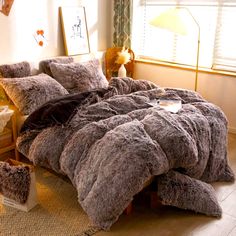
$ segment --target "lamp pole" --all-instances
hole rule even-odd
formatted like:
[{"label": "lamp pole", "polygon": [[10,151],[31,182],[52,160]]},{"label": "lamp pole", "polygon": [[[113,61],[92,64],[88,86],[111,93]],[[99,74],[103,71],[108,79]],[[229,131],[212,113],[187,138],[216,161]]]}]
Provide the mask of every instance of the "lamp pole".
[{"label": "lamp pole", "polygon": [[187,10],[189,14],[192,18],[196,25],[198,30],[198,35],[197,48],[197,52],[196,67],[195,79],[194,90],[197,91],[198,85],[198,80],[199,64],[199,60],[200,44],[200,27],[198,23],[188,8],[184,7],[176,7],[178,8],[182,8]]},{"label": "lamp pole", "polygon": [[175,33],[184,35],[187,34],[186,25],[186,21],[189,21],[187,20],[183,21],[180,16],[181,11],[185,10],[192,19],[197,27],[198,32],[197,47],[196,69],[195,77],[194,90],[197,91],[198,86],[198,82],[199,62],[200,42],[200,27],[198,23],[188,8],[180,6],[176,6],[175,9],[171,9],[164,12],[150,21],[150,24],[156,27],[163,28]]},{"label": "lamp pole", "polygon": [[198,27],[198,39],[197,54],[197,58],[196,67],[195,82],[195,91],[197,91],[198,79],[198,74],[199,60],[200,43],[200,28],[198,24],[197,23]]}]

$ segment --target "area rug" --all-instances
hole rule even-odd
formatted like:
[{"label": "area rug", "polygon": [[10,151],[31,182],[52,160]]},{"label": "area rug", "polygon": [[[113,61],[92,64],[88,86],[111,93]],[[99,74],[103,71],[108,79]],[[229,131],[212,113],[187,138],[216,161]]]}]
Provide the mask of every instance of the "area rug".
[{"label": "area rug", "polygon": [[26,236],[30,235],[39,236],[43,235],[58,236],[65,235],[69,236],[82,235],[87,231],[89,236],[90,235],[94,234],[96,230],[90,227],[90,223],[87,216],[80,206],[77,200],[77,193],[74,187],[67,181],[44,169],[36,167],[36,176],[39,204],[29,212],[23,212],[11,207],[0,205],[0,235],[8,236],[17,235]]}]

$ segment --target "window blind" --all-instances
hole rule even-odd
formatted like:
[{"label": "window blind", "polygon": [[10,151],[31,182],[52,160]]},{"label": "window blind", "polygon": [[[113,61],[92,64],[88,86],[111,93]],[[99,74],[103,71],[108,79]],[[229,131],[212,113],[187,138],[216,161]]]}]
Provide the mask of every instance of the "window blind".
[{"label": "window blind", "polygon": [[197,41],[197,26],[193,23],[190,31],[187,36],[180,36],[159,28],[154,27],[149,24],[150,20],[157,16],[168,9],[176,6],[180,6],[188,8],[200,26],[201,33],[200,38],[200,51],[199,66],[203,67],[232,70],[236,67],[236,48],[233,43],[236,42],[236,28],[232,28],[233,22],[236,22],[236,0],[227,1],[219,0],[207,0],[203,1],[191,0],[187,1],[179,0],[168,0],[164,1],[158,0],[133,0],[133,5],[134,9],[133,14],[133,22],[132,47],[141,58],[154,58],[160,60],[189,65],[196,65]]},{"label": "window blind", "polygon": [[213,63],[213,69],[217,69],[231,71],[236,71],[236,29],[234,25],[236,21],[236,1],[225,1],[219,6],[218,17],[218,25],[216,32],[215,47]]}]

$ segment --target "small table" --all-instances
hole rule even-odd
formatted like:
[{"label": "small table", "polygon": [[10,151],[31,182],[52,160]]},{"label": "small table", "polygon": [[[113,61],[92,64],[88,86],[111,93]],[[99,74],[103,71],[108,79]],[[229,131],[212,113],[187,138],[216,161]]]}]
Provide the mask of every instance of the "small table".
[{"label": "small table", "polygon": [[[19,152],[17,151],[16,144],[17,134],[16,121],[16,117],[14,109],[13,111],[12,109],[13,113],[8,123],[10,123],[10,127],[12,134],[12,142],[8,145],[0,148],[0,154],[2,154],[10,151],[14,149],[15,151],[15,159],[18,160],[20,159]],[[4,132],[0,133],[0,136],[2,133]]]}]

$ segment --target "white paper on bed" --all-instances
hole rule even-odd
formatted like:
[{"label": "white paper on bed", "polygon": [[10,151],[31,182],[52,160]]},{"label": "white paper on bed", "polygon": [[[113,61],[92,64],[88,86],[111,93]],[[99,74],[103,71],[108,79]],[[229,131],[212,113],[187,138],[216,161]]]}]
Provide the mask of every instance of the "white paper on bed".
[{"label": "white paper on bed", "polygon": [[167,111],[174,113],[177,113],[182,107],[182,105],[181,100],[177,100],[163,99],[153,99],[152,101],[151,99],[149,103],[148,101],[148,104],[154,107],[160,107],[166,110]]}]

